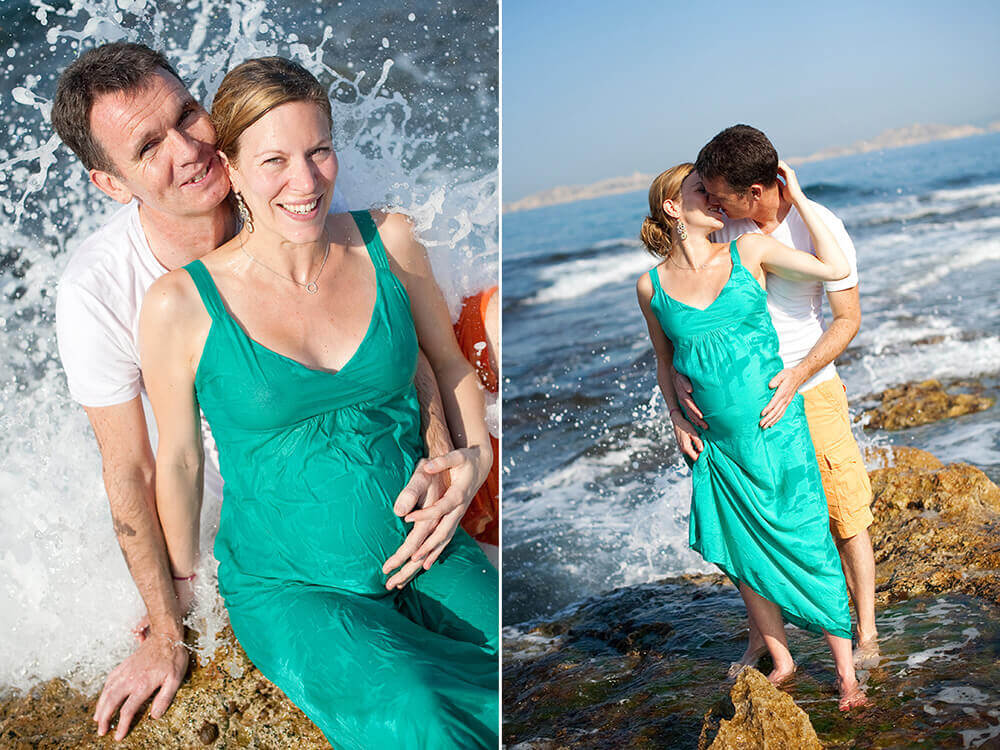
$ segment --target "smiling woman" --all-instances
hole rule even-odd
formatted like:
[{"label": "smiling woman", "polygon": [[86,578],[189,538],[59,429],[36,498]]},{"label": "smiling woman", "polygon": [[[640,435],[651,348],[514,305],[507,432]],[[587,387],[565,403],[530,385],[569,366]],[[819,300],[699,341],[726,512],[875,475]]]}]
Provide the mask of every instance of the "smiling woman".
[{"label": "smiling woman", "polygon": [[140,325],[142,365],[160,433],[156,478],[156,503],[175,579],[192,577],[198,551],[199,476],[202,462],[197,415],[200,406],[214,432],[226,485],[215,554],[219,562],[219,585],[236,636],[254,664],[300,706],[336,747],[495,748],[498,734],[498,609],[496,572],[470,536],[453,527],[432,554],[439,561],[405,587],[388,591],[382,569],[410,531],[393,504],[421,465],[420,412],[413,381],[420,346],[431,362],[458,449],[436,460],[435,471],[450,469],[462,512],[485,479],[493,460],[477,378],[454,341],[448,313],[424,252],[403,216],[364,211],[329,216],[338,163],[330,138],[331,118],[325,91],[311,74],[287,59],[265,58],[242,63],[224,78],[213,109],[222,157],[244,222],[237,235],[213,252],[154,282],[144,301]]}]

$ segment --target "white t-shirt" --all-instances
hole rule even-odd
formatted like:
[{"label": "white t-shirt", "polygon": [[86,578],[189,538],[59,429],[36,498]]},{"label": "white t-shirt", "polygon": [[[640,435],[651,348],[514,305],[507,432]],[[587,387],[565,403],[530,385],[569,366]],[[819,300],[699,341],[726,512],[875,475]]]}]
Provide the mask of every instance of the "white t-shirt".
[{"label": "white t-shirt", "polygon": [[[840,219],[825,207],[810,200],[812,207],[834,236],[847,258],[851,271],[845,279],[827,282],[791,281],[769,273],[766,278],[768,307],[779,339],[779,352],[785,368],[793,367],[801,362],[826,328],[822,313],[823,291],[840,291],[858,286],[858,274],[855,248]],[[793,206],[786,217],[770,236],[786,245],[815,255],[815,249],[809,232],[797,209]],[[729,242],[743,234],[751,232],[761,233],[760,228],[750,219],[726,220],[726,226],[712,235],[712,239],[718,242]],[[837,375],[835,367],[832,361],[801,386],[799,392],[808,390]]]},{"label": "white t-shirt", "polygon": [[[103,227],[83,241],[72,254],[59,282],[56,307],[56,326],[58,345],[71,396],[84,407],[103,407],[126,403],[141,394],[150,439],[155,452],[156,428],[142,379],[139,352],[139,314],[145,293],[155,280],[167,272],[152,253],[139,220],[138,203],[134,202],[119,209]],[[221,499],[222,480],[218,467],[218,453],[208,425],[202,415],[202,433],[205,451],[205,491]]]}]

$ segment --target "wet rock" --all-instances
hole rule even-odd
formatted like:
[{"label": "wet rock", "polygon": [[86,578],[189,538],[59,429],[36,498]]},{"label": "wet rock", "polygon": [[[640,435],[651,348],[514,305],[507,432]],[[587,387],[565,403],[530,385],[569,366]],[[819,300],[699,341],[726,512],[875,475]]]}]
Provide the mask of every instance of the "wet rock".
[{"label": "wet rock", "polygon": [[1000,603],[1000,489],[980,469],[964,464],[943,465],[929,453],[911,448],[896,448],[883,455],[891,466],[870,472],[874,497],[872,508],[875,521],[870,530],[876,558],[876,589],[880,604],[912,597],[942,592],[962,592]]},{"label": "wet rock", "polygon": [[195,664],[164,716],[157,720],[147,717],[148,703],[139,714],[141,718],[121,744],[112,742],[113,731],[102,738],[96,736],[96,724],[91,720],[98,695],[85,695],[58,678],[44,683],[21,695],[12,696],[0,701],[0,746],[54,750],[58,748],[120,748],[124,750],[153,750],[203,747],[302,748],[306,750],[329,750],[329,745],[317,727],[253,666],[237,643],[230,629],[226,628],[222,636],[224,642],[210,662],[203,666]]},{"label": "wet rock", "polygon": [[[791,627],[786,634],[800,668],[793,683],[782,689],[807,711],[816,735],[826,748],[953,747],[965,736],[989,740],[997,723],[996,643],[1000,643],[1000,489],[975,467],[959,464],[946,466],[926,451],[903,447],[869,454],[875,523],[870,530],[875,550],[882,663],[865,676],[872,706],[843,715],[838,709],[832,661],[824,641],[814,634]],[[526,748],[658,748],[695,747],[702,736],[703,747],[813,747],[801,739],[764,741],[748,730],[777,731],[778,711],[767,713],[749,692],[738,722],[736,698],[719,699],[731,691],[723,679],[727,664],[745,648],[746,618],[740,596],[723,576],[690,576],[623,588],[584,600],[551,618],[508,628],[504,635],[504,739],[508,746]],[[738,736],[736,744],[712,745]],[[759,666],[767,672],[768,657]]]},{"label": "wet rock", "polygon": [[790,695],[775,688],[764,675],[755,669],[746,669],[737,678],[727,698],[708,711],[698,742],[698,750],[745,750],[749,748],[795,748],[799,750],[823,750],[807,714],[795,704]]},{"label": "wet rock", "polygon": [[888,389],[880,395],[881,404],[863,413],[869,418],[865,427],[875,429],[898,430],[984,410],[994,406],[995,399],[978,393],[948,392],[938,380],[928,380],[920,383],[910,384]]}]

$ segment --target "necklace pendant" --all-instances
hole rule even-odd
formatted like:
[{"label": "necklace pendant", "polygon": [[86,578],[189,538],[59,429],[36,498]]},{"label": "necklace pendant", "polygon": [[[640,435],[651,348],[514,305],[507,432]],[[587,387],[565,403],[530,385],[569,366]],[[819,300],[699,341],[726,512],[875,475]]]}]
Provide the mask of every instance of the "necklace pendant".
[{"label": "necklace pendant", "polygon": [[315,282],[311,282],[305,286],[306,291],[311,294],[318,294],[318,286]]}]

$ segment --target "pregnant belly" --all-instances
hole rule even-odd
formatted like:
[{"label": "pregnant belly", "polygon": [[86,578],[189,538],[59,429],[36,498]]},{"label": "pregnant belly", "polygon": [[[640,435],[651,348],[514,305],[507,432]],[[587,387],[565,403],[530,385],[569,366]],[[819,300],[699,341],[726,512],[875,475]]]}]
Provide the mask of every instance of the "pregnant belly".
[{"label": "pregnant belly", "polygon": [[773,391],[766,386],[773,374],[768,376],[760,375],[750,378],[735,378],[726,382],[693,384],[692,396],[704,416],[705,421],[709,426],[707,432],[711,437],[725,438],[759,430],[759,423],[761,412],[771,398]]},{"label": "pregnant belly", "polygon": [[331,462],[315,463],[296,481],[275,483],[265,492],[242,496],[232,492],[227,484],[215,553],[220,563],[220,588],[225,596],[228,583],[239,588],[241,577],[299,581],[333,587],[357,593],[377,594],[384,591],[383,563],[401,544],[409,528],[392,510],[396,498],[412,471],[412,459],[380,466],[359,464],[348,467]]}]

